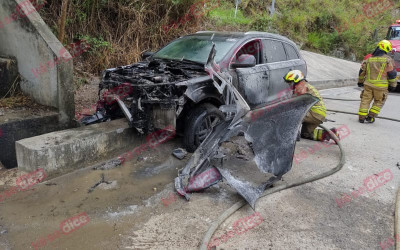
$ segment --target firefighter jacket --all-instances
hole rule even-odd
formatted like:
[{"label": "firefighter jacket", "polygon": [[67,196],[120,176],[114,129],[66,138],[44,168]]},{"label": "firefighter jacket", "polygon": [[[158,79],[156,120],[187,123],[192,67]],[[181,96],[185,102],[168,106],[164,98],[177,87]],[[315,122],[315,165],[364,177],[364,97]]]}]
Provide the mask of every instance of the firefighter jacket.
[{"label": "firefighter jacket", "polygon": [[319,103],[318,101],[310,110],[310,113],[317,119],[321,121],[325,121],[326,115],[326,108],[322,98],[319,93],[317,89],[316,89],[311,85],[309,84],[304,80],[295,85],[294,91],[294,95],[297,96],[308,93],[315,97],[319,99]]},{"label": "firefighter jacket", "polygon": [[397,73],[395,69],[393,59],[386,54],[380,56],[373,56],[363,61],[362,66],[360,70],[359,76],[359,80],[358,82],[371,87],[375,89],[387,89],[389,84],[393,87],[396,87],[397,83],[396,81],[397,77]]}]

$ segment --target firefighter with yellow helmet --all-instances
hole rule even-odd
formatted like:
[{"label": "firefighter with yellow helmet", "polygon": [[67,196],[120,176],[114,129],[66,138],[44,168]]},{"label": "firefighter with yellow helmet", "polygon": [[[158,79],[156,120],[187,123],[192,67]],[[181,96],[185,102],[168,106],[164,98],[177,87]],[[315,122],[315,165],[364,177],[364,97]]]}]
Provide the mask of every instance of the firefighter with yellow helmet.
[{"label": "firefighter with yellow helmet", "polygon": [[[388,89],[396,88],[397,82],[396,83],[397,73],[394,66],[394,60],[386,54],[393,49],[390,42],[386,40],[382,40],[378,44],[377,48],[371,56],[363,62],[359,74],[358,87],[365,87],[361,94],[361,101],[358,114],[360,123],[364,123],[366,121],[369,123],[373,123],[380,112],[388,96]],[[371,108],[370,107],[372,100],[374,101]]]},{"label": "firefighter with yellow helmet", "polygon": [[[323,133],[322,129],[316,128],[325,121],[326,115],[326,108],[324,102],[317,89],[308,83],[303,74],[300,70],[293,70],[289,72],[284,76],[285,83],[286,81],[293,90],[293,96],[299,96],[308,93],[320,100],[310,109],[303,121],[301,132],[301,137],[317,141],[329,141],[330,137],[328,133]],[[330,130],[337,135],[338,135],[337,129],[333,128]]]}]

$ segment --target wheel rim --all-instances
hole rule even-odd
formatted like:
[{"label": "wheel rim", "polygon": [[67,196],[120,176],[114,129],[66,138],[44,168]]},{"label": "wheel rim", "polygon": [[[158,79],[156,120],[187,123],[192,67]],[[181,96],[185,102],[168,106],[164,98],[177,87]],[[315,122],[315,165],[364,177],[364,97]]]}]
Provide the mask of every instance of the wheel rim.
[{"label": "wheel rim", "polygon": [[206,137],[212,130],[220,121],[220,119],[217,115],[209,114],[203,119],[200,125],[196,130],[195,137],[196,144],[198,145],[203,142]]}]

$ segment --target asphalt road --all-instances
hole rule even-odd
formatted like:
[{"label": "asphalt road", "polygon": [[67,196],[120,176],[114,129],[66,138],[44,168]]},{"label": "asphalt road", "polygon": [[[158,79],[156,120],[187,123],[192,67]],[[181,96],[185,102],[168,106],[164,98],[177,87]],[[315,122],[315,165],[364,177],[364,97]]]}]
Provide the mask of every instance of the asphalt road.
[{"label": "asphalt road", "polygon": [[[181,161],[175,159],[170,156],[172,149],[180,145],[178,139],[144,153],[141,157],[112,170],[95,171],[88,168],[39,184],[29,191],[18,193],[0,203],[0,249],[33,249],[32,244],[44,237],[55,234],[62,222],[74,216],[85,212],[90,220],[69,234],[62,234],[46,244],[40,249],[197,249],[211,222],[240,198],[231,188],[222,183],[200,193],[195,193],[189,202],[175,196],[172,183],[178,169],[184,165],[188,157]],[[214,239],[223,236],[223,241],[216,249],[381,249],[380,243],[394,234],[394,201],[400,178],[399,155],[400,123],[379,119],[373,124],[359,124],[357,116],[330,112],[327,117],[335,122],[325,122],[328,127],[346,126],[350,132],[342,141],[347,157],[347,163],[340,172],[321,180],[274,194],[259,200],[256,209],[263,221],[240,235],[228,234],[236,221],[255,213],[249,206],[245,206],[230,217],[216,232]],[[335,167],[339,160],[338,146],[324,147],[316,142],[303,140],[297,143],[295,155],[298,160],[293,162],[293,169],[283,177],[288,183]],[[323,96],[358,99],[361,91],[357,88],[348,87],[320,91]],[[381,115],[400,119],[400,95],[390,95]],[[358,112],[359,101],[349,102],[326,100],[327,108]],[[374,181],[379,173],[386,174],[387,182],[380,186],[373,183],[362,191],[365,182]],[[88,190],[99,180],[102,172],[109,184],[102,183],[89,194]]]}]

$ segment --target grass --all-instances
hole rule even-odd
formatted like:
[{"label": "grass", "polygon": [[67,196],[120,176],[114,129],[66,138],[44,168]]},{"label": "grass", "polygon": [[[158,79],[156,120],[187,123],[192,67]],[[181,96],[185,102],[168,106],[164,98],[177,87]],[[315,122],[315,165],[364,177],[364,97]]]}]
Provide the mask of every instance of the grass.
[{"label": "grass", "polygon": [[252,21],[251,19],[244,16],[241,10],[238,10],[235,18],[235,8],[221,9],[223,8],[218,8],[213,10],[209,12],[209,18],[213,21],[214,21],[217,26],[222,26],[238,24],[241,25],[247,25],[251,23]]}]

